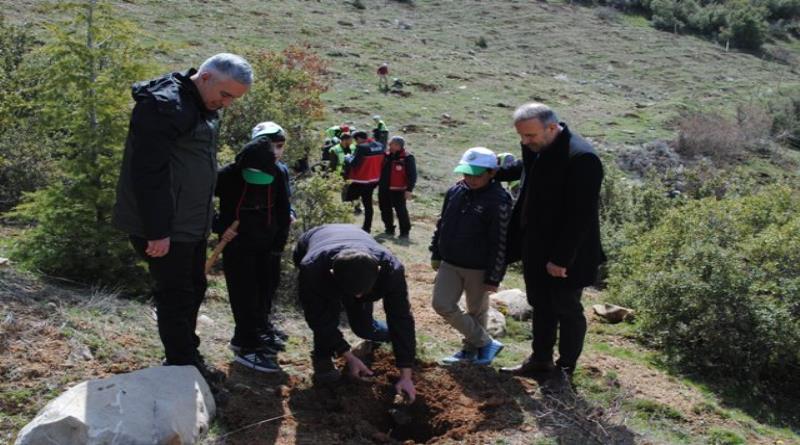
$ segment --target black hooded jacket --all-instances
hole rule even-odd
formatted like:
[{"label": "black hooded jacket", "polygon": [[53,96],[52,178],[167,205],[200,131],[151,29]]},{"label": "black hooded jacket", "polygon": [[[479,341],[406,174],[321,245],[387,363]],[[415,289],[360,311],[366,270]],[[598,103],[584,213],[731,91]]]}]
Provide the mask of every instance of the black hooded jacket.
[{"label": "black hooded jacket", "polygon": [[[239,243],[255,249],[267,249],[273,252],[281,252],[284,248],[288,238],[290,223],[290,212],[288,183],[284,177],[285,171],[276,165],[274,154],[268,140],[262,138],[249,142],[236,157],[235,161],[219,170],[215,194],[220,198],[219,206],[220,210],[214,222],[214,232],[223,233],[234,221],[239,220],[238,235],[232,242]],[[242,176],[242,168],[255,168],[275,177],[270,185],[256,185],[245,182]]]},{"label": "black hooded jacket", "polygon": [[[402,368],[413,366],[416,348],[414,319],[410,307],[403,265],[393,254],[358,227],[350,224],[328,224],[308,230],[299,239],[293,255],[294,264],[299,270],[299,292],[309,326],[315,331],[316,339],[328,345],[338,354],[348,351],[350,347],[338,327],[339,314],[341,306],[355,305],[369,303],[382,299],[397,367]],[[367,252],[377,259],[380,268],[377,280],[370,291],[358,299],[340,289],[331,273],[334,256],[346,248]]]},{"label": "black hooded jacket", "polygon": [[117,190],[113,216],[114,225],[127,233],[151,240],[169,237],[175,242],[193,242],[205,240],[210,232],[213,213],[212,200],[215,186],[217,167],[216,155],[219,120],[217,113],[206,109],[202,98],[191,77],[196,71],[192,69],[182,73],[174,72],[155,79],[133,84],[132,95],[136,102],[131,117]]}]

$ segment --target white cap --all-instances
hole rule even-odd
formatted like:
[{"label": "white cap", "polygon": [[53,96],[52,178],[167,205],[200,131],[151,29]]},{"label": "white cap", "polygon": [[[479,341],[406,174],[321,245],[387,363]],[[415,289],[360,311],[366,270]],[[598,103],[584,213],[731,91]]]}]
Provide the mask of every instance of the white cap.
[{"label": "white cap", "polygon": [[484,147],[474,147],[469,149],[463,154],[458,166],[454,171],[456,172],[477,175],[488,169],[492,170],[497,169],[497,158],[494,152]]},{"label": "white cap", "polygon": [[283,128],[274,122],[270,121],[258,123],[252,130],[251,135],[251,139],[254,139],[260,136],[265,135],[281,135],[285,137],[285,132]]}]

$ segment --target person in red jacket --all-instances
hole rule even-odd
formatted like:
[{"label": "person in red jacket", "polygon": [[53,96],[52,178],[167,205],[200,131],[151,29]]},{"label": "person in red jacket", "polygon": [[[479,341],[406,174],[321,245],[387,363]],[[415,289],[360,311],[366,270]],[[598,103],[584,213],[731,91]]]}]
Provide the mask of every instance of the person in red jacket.
[{"label": "person in red jacket", "polygon": [[394,213],[396,211],[399,227],[399,238],[408,238],[411,226],[406,201],[411,199],[417,176],[415,157],[405,149],[405,139],[399,136],[394,136],[389,142],[389,150],[384,157],[378,192],[378,198],[381,215],[385,228],[385,233],[391,235],[395,234]]},{"label": "person in red jacket", "polygon": [[357,131],[352,135],[356,142],[356,148],[352,156],[346,157],[345,162],[346,177],[351,182],[348,188],[348,194],[351,199],[360,198],[364,209],[364,219],[362,228],[365,232],[370,233],[373,215],[373,193],[380,179],[384,156],[384,146],[378,142],[370,139],[365,131]]}]

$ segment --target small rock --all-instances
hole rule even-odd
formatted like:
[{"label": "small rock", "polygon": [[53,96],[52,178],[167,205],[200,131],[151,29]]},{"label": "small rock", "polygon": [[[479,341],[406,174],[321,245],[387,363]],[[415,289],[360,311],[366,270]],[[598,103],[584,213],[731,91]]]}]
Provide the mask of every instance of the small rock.
[{"label": "small rock", "polygon": [[615,305],[609,304],[597,304],[593,306],[594,313],[611,323],[617,323],[628,320],[632,320],[634,316],[634,310]]},{"label": "small rock", "polygon": [[215,321],[209,317],[203,314],[203,315],[198,316],[197,321],[199,325],[213,326],[215,323]]},{"label": "small rock", "polygon": [[493,337],[503,337],[506,332],[506,326],[507,326],[505,317],[503,314],[493,307],[489,307],[489,311],[487,325],[487,332]]},{"label": "small rock", "polygon": [[491,295],[490,299],[504,314],[513,318],[519,321],[525,321],[530,319],[532,315],[532,308],[528,303],[526,293],[519,289],[508,289]]},{"label": "small rock", "polygon": [[8,258],[0,257],[0,267],[10,265],[10,261]]}]

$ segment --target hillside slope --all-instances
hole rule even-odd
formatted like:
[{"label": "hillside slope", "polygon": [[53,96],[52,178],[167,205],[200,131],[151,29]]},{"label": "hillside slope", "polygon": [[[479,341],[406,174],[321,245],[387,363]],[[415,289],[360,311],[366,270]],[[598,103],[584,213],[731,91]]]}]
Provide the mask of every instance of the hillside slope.
[{"label": "hillside slope", "polygon": [[[413,7],[398,1],[364,0],[360,2],[223,0],[190,1],[114,0],[120,14],[141,26],[154,42],[170,44],[170,50],[152,56],[167,69],[183,69],[218,51],[244,51],[255,48],[279,49],[291,44],[307,45],[331,62],[330,89],[325,96],[330,116],[318,128],[344,121],[368,127],[373,113],[383,115],[392,132],[405,135],[417,157],[422,181],[410,209],[415,224],[410,242],[379,238],[401,257],[406,266],[418,329],[419,351],[425,363],[418,371],[427,409],[416,418],[429,421],[415,426],[427,436],[391,436],[385,415],[387,381],[393,371],[378,357],[380,376],[374,387],[350,386],[323,394],[310,388],[310,334],[296,310],[289,289],[283,290],[280,320],[293,336],[288,352],[280,359],[285,373],[269,377],[236,367],[225,347],[233,326],[221,274],[212,275],[210,295],[200,325],[203,353],[229,374],[229,398],[206,443],[371,443],[403,439],[477,443],[637,443],[800,444],[798,422],[791,423],[769,403],[752,407],[723,392],[666,371],[655,354],[633,342],[630,325],[607,325],[592,319],[576,393],[556,396],[543,393],[536,382],[499,376],[494,370],[446,369],[429,363],[458,347],[458,338],[429,307],[434,274],[428,266],[428,244],[443,191],[456,178],[451,169],[464,149],[478,145],[515,153],[519,144],[508,117],[515,106],[524,101],[541,100],[553,106],[571,126],[606,149],[621,144],[638,144],[674,135],[674,119],[687,111],[720,109],[731,113],[736,104],[760,100],[800,86],[797,67],[768,62],[748,54],[731,52],[696,37],[675,35],[654,30],[640,18],[621,16],[609,23],[592,9],[557,3],[514,1],[417,1]],[[9,440],[49,400],[69,385],[87,378],[159,364],[160,347],[149,307],[137,301],[119,300],[101,291],[68,289],[5,269],[0,276],[0,441]],[[40,25],[52,19],[38,0],[0,1],[4,15],[12,22]],[[529,350],[529,324],[510,322],[507,346],[496,365],[511,364],[525,357]],[[390,62],[391,76],[403,79],[405,95],[378,93],[375,70],[382,61]],[[3,229],[0,256],[17,231]],[[522,287],[520,277],[512,271],[504,287]],[[602,294],[590,291],[585,306],[602,299]],[[352,421],[356,409],[364,421]]]}]

